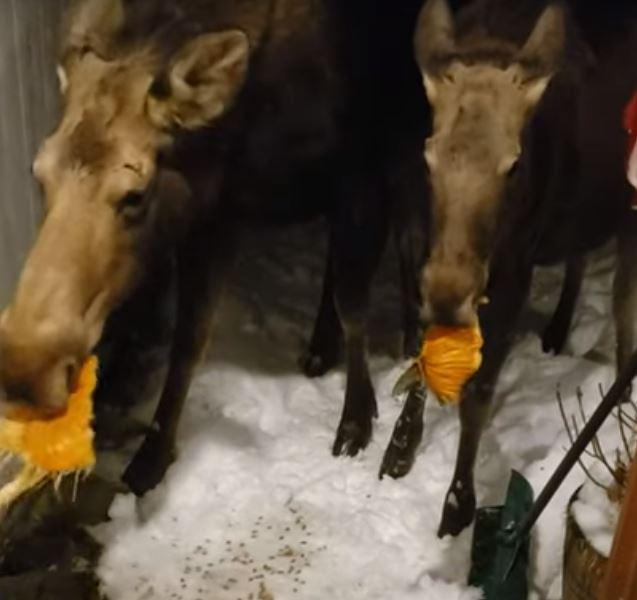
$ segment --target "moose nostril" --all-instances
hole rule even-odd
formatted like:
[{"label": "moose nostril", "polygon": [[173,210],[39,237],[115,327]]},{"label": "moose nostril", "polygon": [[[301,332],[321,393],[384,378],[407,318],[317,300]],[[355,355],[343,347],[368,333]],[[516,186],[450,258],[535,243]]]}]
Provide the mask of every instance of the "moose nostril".
[{"label": "moose nostril", "polygon": [[4,389],[4,397],[7,402],[29,405],[35,405],[35,400],[34,395],[30,387],[25,384],[18,383],[16,384],[6,385]]},{"label": "moose nostril", "polygon": [[79,370],[78,365],[76,361],[70,361],[65,364],[66,385],[69,393],[75,389]]},{"label": "moose nostril", "polygon": [[477,319],[477,302],[472,295],[461,299],[455,296],[430,297],[425,301],[425,316],[427,321],[440,326],[451,327],[465,327],[474,325]]},{"label": "moose nostril", "polygon": [[434,322],[438,325],[449,327],[454,327],[460,325],[457,311],[455,306],[442,305],[444,306],[437,306],[434,311]]}]

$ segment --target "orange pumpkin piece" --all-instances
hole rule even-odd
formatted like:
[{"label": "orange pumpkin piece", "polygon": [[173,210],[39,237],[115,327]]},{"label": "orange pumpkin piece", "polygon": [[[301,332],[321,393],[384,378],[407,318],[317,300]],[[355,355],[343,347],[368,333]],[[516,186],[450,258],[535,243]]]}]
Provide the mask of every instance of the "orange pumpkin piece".
[{"label": "orange pumpkin piece", "polygon": [[437,395],[441,402],[455,404],[459,402],[462,389],[467,380],[479,369],[482,361],[481,349],[483,345],[483,340],[479,326],[462,328],[437,326],[432,326],[427,330],[419,359],[417,361],[422,377],[432,391]]},{"label": "orange pumpkin piece", "polygon": [[48,420],[40,420],[32,411],[21,409],[11,412],[5,420],[0,420],[0,452],[4,452],[6,456],[17,455],[24,463],[23,468],[14,480],[0,490],[0,506],[6,506],[24,492],[48,479],[58,480],[65,475],[74,472],[91,470],[95,462],[93,443],[94,434],[91,425],[93,414],[92,395],[97,384],[97,374],[98,362],[96,357],[90,357],[83,366],[78,376],[76,390],[70,395],[66,412],[58,417]]}]

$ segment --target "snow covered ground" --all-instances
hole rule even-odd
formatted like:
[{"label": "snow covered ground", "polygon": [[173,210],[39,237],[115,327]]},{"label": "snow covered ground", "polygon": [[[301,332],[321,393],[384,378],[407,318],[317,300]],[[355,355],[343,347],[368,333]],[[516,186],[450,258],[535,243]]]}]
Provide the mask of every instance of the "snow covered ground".
[{"label": "snow covered ground", "polygon": [[[588,479],[578,494],[577,500],[573,504],[573,514],[583,533],[586,538],[597,552],[606,557],[610,556],[614,534],[619,517],[619,504],[609,501],[607,490]],[[600,468],[592,470],[591,475],[598,483],[611,488],[612,480],[610,474],[599,465],[594,465]]]},{"label": "snow covered ground", "polygon": [[[325,246],[321,227],[314,226],[252,236],[220,307],[210,358],[192,387],[181,428],[180,455],[161,487],[138,502],[131,495],[118,497],[111,511],[112,521],[96,531],[106,547],[99,571],[110,600],[412,600],[470,600],[480,595],[466,586],[471,530],[456,539],[438,540],[435,534],[444,496],[452,474],[459,428],[456,410],[428,403],[423,444],[411,474],[402,480],[377,480],[380,461],[401,406],[389,393],[406,362],[396,359],[398,344],[398,299],[394,259],[391,251],[378,278],[372,329],[373,370],[380,414],[369,449],[354,459],[332,458],[330,449],[342,404],[345,377],[341,369],[317,380],[307,380],[296,369],[296,359],[309,335],[319,296]],[[575,389],[580,385],[589,414],[599,400],[598,383],[608,387],[613,375],[610,356],[614,333],[609,319],[610,263],[607,251],[591,266],[567,354],[557,357],[542,354],[538,332],[556,300],[555,288],[560,279],[560,269],[542,270],[533,288],[533,308],[527,312],[519,340],[501,378],[497,393],[497,411],[483,441],[476,473],[479,505],[501,503],[511,468],[521,470],[538,492],[569,445],[556,403],[556,386],[560,385],[568,412],[576,412]],[[532,573],[532,598],[544,600],[561,598],[560,574],[566,503],[583,478],[582,471],[575,469],[535,528]],[[615,424],[608,423],[606,438],[616,438]]]}]

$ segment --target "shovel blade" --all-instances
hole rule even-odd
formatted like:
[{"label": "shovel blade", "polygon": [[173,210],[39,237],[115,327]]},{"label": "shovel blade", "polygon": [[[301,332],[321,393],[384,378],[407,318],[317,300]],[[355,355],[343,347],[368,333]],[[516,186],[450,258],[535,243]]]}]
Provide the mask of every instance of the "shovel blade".
[{"label": "shovel blade", "polygon": [[504,506],[482,508],[477,510],[472,550],[472,567],[468,583],[483,590],[484,600],[526,600],[528,596],[527,572],[530,541],[528,537],[520,539],[512,535],[532,506],[533,500],[533,491],[527,480],[517,472],[513,470],[510,481]]}]

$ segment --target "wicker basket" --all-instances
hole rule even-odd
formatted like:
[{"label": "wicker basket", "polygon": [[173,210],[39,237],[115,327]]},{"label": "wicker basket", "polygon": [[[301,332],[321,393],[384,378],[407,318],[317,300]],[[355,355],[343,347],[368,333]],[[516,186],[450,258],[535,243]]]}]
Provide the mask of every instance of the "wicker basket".
[{"label": "wicker basket", "polygon": [[563,577],[563,600],[597,600],[608,559],[595,550],[583,534],[573,515],[572,506],[580,491],[578,488],[571,498],[568,505],[566,531],[564,550]]}]

